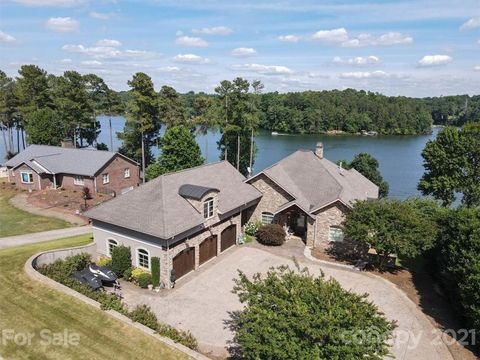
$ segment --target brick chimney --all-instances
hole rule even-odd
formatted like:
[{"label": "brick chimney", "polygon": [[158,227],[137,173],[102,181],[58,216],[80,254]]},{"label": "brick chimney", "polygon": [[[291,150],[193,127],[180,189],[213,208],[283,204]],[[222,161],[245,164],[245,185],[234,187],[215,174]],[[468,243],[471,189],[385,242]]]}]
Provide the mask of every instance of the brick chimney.
[{"label": "brick chimney", "polygon": [[318,142],[316,145],[315,154],[317,156],[321,159],[323,159],[323,144],[322,142]]},{"label": "brick chimney", "polygon": [[61,141],[61,147],[64,148],[71,148],[75,147],[73,145],[73,141],[70,139],[64,139],[62,140]]}]

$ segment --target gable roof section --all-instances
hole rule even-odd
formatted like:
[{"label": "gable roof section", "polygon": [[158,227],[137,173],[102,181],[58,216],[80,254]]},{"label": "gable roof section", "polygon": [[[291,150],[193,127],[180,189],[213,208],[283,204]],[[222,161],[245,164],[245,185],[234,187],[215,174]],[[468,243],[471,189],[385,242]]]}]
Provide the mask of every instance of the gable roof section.
[{"label": "gable roof section", "polygon": [[218,189],[218,213],[224,214],[241,207],[261,197],[261,193],[249,184],[245,183],[245,178],[228,162],[223,161],[193,168],[161,176],[121,196],[99,205],[84,214],[90,218],[154,236],[163,239],[168,239],[205,223],[204,217],[178,192],[183,185],[193,185],[199,188]]},{"label": "gable roof section", "polygon": [[335,164],[324,158],[319,158],[314,152],[307,150],[299,150],[264,170],[246,181],[249,182],[254,178],[262,174],[267,176],[295,198],[294,203],[308,213],[312,213],[336,201],[339,201],[350,207],[355,200],[364,200],[378,197],[378,187],[354,169],[349,170],[341,169]]},{"label": "gable roof section", "polygon": [[86,176],[94,176],[106,164],[117,155],[121,156],[131,162],[137,164],[134,161],[115,152],[88,149],[66,148],[43,145],[30,145],[24,150],[5,163],[7,167],[15,168],[19,166],[23,163],[26,164],[39,173],[63,173]]}]

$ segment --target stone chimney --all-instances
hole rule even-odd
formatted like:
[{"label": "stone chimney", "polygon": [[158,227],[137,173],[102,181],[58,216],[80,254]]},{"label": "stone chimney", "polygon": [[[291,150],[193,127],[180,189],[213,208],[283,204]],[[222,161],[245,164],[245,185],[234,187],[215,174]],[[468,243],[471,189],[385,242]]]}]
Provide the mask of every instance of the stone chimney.
[{"label": "stone chimney", "polygon": [[64,139],[62,140],[61,141],[61,147],[64,148],[71,148],[75,147],[73,145],[73,141],[70,139]]},{"label": "stone chimney", "polygon": [[316,145],[315,154],[317,156],[321,159],[323,159],[323,144],[322,142],[318,142]]}]

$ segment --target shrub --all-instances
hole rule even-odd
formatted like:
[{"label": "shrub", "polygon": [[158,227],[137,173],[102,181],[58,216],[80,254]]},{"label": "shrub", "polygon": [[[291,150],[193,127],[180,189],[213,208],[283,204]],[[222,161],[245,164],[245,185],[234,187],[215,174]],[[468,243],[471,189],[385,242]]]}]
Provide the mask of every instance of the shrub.
[{"label": "shrub", "polygon": [[121,245],[113,247],[112,255],[111,270],[117,274],[117,276],[122,276],[125,271],[132,266],[131,253],[130,248]]},{"label": "shrub", "polygon": [[154,330],[157,330],[158,324],[157,318],[149,306],[144,304],[142,305],[137,305],[127,316],[134,321],[138,322]]},{"label": "shrub", "polygon": [[154,287],[158,287],[160,282],[160,261],[158,257],[152,257],[151,262],[151,270],[152,280],[152,284]]},{"label": "shrub", "polygon": [[129,267],[131,268],[126,269],[123,274],[123,276],[124,280],[129,281],[133,280],[132,279],[132,275],[133,267]]},{"label": "shrub", "polygon": [[109,267],[111,265],[112,259],[108,257],[101,257],[98,261],[98,265],[100,266],[104,266]]},{"label": "shrub", "polygon": [[282,245],[285,241],[285,237],[286,235],[284,229],[280,225],[276,224],[266,224],[261,227],[257,232],[257,240],[261,243],[265,245],[269,245],[278,246]]},{"label": "shrub", "polygon": [[136,268],[132,268],[131,276],[133,280],[138,282],[139,277],[142,275],[148,273],[145,270],[141,268],[135,267]]},{"label": "shrub", "polygon": [[[234,292],[246,307],[232,315],[228,325],[235,331],[234,342],[239,345],[242,359],[377,359],[381,359],[388,355],[389,351],[388,343],[396,324],[387,320],[377,307],[366,298],[368,294],[360,295],[344,290],[335,279],[326,280],[323,274],[314,278],[307,270],[289,269],[286,265],[275,269],[270,269],[265,277],[257,272],[251,280],[241,271],[235,282]],[[358,338],[359,334],[369,335]]]},{"label": "shrub", "polygon": [[160,323],[158,325],[157,332],[159,335],[167,337],[191,349],[196,350],[198,349],[198,343],[195,337],[188,331],[182,331],[175,328],[169,325]]},{"label": "shrub", "polygon": [[142,288],[147,288],[152,282],[152,278],[150,274],[148,273],[142,273],[138,278],[138,285]]},{"label": "shrub", "polygon": [[258,221],[256,222],[247,222],[249,223],[245,224],[244,229],[245,234],[252,236],[255,236],[257,232],[261,226],[262,225],[260,221],[259,223]]}]

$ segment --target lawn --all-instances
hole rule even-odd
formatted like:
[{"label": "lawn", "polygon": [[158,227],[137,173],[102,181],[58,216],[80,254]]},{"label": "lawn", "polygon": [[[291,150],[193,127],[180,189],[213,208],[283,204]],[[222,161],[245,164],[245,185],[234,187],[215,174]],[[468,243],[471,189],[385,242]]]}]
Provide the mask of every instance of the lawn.
[{"label": "lawn", "polygon": [[[75,237],[13,248],[0,250],[0,358],[11,359],[105,359],[113,358],[120,359],[186,359],[187,356],[142,333],[138,330],[110,317],[105,313],[69,296],[49,288],[29,278],[23,271],[24,264],[31,255],[41,251],[57,248],[83,245],[91,241],[90,234]],[[47,344],[55,333],[70,334],[70,340],[74,340],[77,333],[79,337],[79,344],[62,346],[60,341],[55,344]],[[7,336],[17,333],[17,344]],[[24,335],[29,333],[33,335],[30,345]],[[28,342],[22,346],[22,341]]]},{"label": "lawn", "polygon": [[19,192],[6,182],[0,182],[0,238],[2,237],[18,235],[36,232],[65,228],[71,226],[71,224],[59,219],[34,215],[14,207],[9,203],[9,199]]}]

